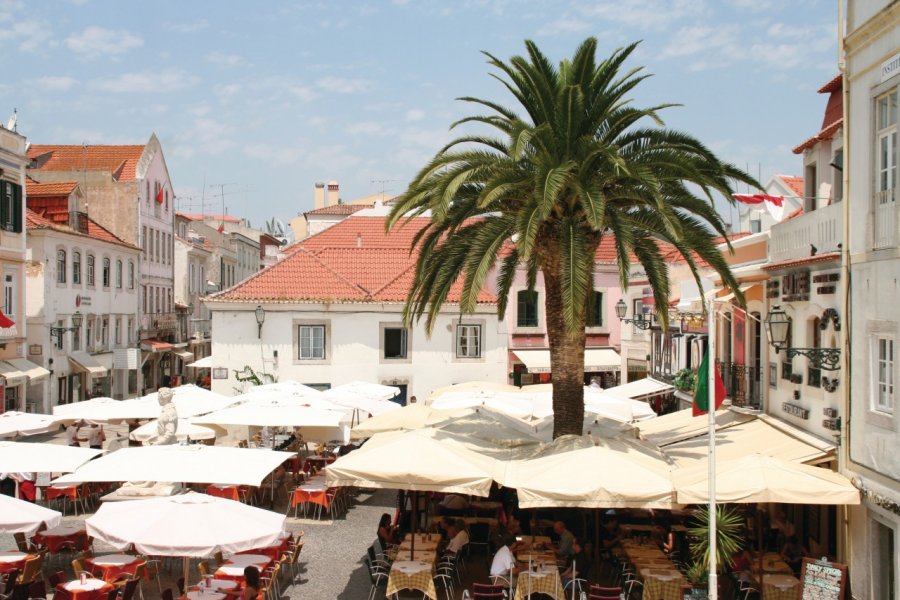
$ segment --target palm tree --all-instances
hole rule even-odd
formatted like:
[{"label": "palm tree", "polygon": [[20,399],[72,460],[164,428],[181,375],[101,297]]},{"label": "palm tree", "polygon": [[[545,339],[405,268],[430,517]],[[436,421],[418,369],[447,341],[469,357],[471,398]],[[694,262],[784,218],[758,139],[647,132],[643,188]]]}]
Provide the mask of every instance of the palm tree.
[{"label": "palm tree", "polygon": [[[603,236],[613,236],[622,288],[626,287],[633,258],[644,268],[657,305],[668,306],[669,286],[663,243],[683,256],[699,283],[698,261],[708,263],[740,298],[736,283],[715,243],[715,231],[725,237],[725,225],[712,204],[716,192],[731,200],[732,180],[757,183],[743,171],[722,162],[700,142],[687,134],[665,128],[657,113],[669,104],[636,109],[627,96],[647,77],[639,68],[620,71],[637,44],[615,51],[608,59],[596,63],[597,40],[591,37],[582,43],[571,59],[554,66],[533,42],[526,41],[527,57],[515,56],[506,63],[485,52],[489,63],[500,73],[492,73],[514,97],[522,114],[493,101],[464,96],[460,100],[480,106],[487,113],[464,118],[450,127],[471,123],[489,126],[494,135],[464,134],[441,149],[417,175],[395,204],[388,220],[388,229],[409,217],[430,213],[431,220],[415,240],[421,247],[413,286],[404,311],[407,323],[424,317],[429,333],[453,283],[462,280],[461,312],[471,313],[488,276],[497,265],[498,313],[503,316],[515,271],[521,264],[526,270],[529,290],[533,290],[538,271],[543,275],[546,294],[545,305],[553,378],[554,436],[582,432],[584,355],[586,311],[593,298],[594,256]],[[665,310],[658,314],[665,327]],[[643,126],[649,118],[656,126]]]}]

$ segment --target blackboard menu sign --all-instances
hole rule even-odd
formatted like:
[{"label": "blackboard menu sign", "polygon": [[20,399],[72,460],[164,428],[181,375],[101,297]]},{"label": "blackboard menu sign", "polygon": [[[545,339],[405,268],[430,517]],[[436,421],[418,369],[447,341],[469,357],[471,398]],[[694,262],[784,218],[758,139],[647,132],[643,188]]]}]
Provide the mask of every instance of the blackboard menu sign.
[{"label": "blackboard menu sign", "polygon": [[801,573],[801,600],[845,600],[845,591],[848,581],[846,565],[804,558]]},{"label": "blackboard menu sign", "polygon": [[682,585],[682,600],[708,600],[708,589],[705,587],[695,587],[688,585]]}]

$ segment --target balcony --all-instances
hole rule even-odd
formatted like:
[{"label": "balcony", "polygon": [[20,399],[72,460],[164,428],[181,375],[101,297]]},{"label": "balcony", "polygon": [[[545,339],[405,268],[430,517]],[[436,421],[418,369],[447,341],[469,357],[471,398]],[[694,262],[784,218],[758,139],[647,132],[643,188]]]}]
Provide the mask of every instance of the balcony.
[{"label": "balcony", "polygon": [[188,331],[189,337],[199,340],[202,339],[209,339],[211,329],[209,320],[197,319],[191,319],[188,326]]},{"label": "balcony", "polygon": [[898,246],[898,234],[900,227],[898,220],[900,213],[897,208],[896,196],[895,192],[896,188],[876,192],[873,197],[872,208],[873,235],[872,246],[874,250],[889,248],[894,248]]},{"label": "balcony", "polygon": [[158,335],[162,335],[164,331],[174,333],[177,328],[178,322],[177,314],[173,312],[169,313],[161,313],[147,314],[142,316],[141,330],[146,331],[156,331]]},{"label": "balcony", "polygon": [[842,243],[843,229],[843,203],[836,203],[796,217],[772,226],[771,231],[769,254],[771,263],[811,256],[811,246],[815,246],[817,255],[839,251],[838,244]]},{"label": "balcony", "polygon": [[730,397],[733,406],[759,409],[761,405],[761,367],[735,363],[725,363],[717,361],[717,367],[724,382],[726,390],[726,397]]}]

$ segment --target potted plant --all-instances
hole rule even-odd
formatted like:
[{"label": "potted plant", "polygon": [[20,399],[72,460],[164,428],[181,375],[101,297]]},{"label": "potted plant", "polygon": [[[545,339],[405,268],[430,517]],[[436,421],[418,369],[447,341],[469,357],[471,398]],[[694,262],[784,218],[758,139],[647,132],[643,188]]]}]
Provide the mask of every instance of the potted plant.
[{"label": "potted plant", "polygon": [[676,389],[683,391],[689,391],[695,388],[696,375],[692,370],[685,368],[677,372],[674,379],[673,384]]},{"label": "potted plant", "polygon": [[[692,561],[685,574],[694,592],[692,597],[704,597],[708,582],[709,550],[709,509],[705,506],[697,510],[688,528],[688,534]],[[730,506],[718,506],[716,513],[716,561],[719,577],[720,597],[722,593],[722,576],[731,570],[733,563],[733,557],[743,546],[743,518],[738,510]]]}]

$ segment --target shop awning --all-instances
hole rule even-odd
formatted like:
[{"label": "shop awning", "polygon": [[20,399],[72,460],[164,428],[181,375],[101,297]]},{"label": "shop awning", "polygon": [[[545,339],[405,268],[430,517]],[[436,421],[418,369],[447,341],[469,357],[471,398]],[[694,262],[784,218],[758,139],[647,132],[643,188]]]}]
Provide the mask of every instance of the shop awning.
[{"label": "shop awning", "polygon": [[212,368],[213,365],[211,356],[208,356],[186,365],[187,367],[198,368]]},{"label": "shop awning", "polygon": [[0,361],[0,374],[6,381],[6,386],[16,386],[21,384],[27,382],[27,375],[23,372],[11,364],[7,362]]},{"label": "shop awning", "polygon": [[[585,349],[585,372],[617,371],[621,366],[621,357],[615,350],[607,348],[601,349]],[[550,350],[515,350],[514,353],[522,363],[524,363],[529,373],[550,373]]]},{"label": "shop awning", "polygon": [[193,353],[187,351],[181,350],[173,350],[173,353],[183,360],[187,363],[189,362],[193,362],[195,358]]},{"label": "shop awning", "polygon": [[92,356],[85,352],[71,352],[68,357],[71,364],[77,369],[87,373],[94,377],[105,377],[109,371],[103,366]]},{"label": "shop awning", "polygon": [[658,395],[670,393],[674,390],[673,386],[663,382],[658,381],[650,377],[646,377],[629,383],[605,389],[602,393],[620,398],[637,399],[647,399]]},{"label": "shop awning", "polygon": [[141,349],[146,352],[159,353],[169,351],[173,349],[173,345],[171,343],[150,339],[141,341]]},{"label": "shop awning", "polygon": [[[752,288],[756,286],[762,284],[756,283],[748,283],[739,285],[740,293],[745,293]],[[731,301],[735,296],[735,292],[730,292],[722,297],[716,299],[716,300],[725,302],[726,301]]]},{"label": "shop awning", "polygon": [[49,377],[50,371],[41,366],[23,358],[11,358],[5,361],[21,372],[25,373],[30,383],[37,383]]}]

